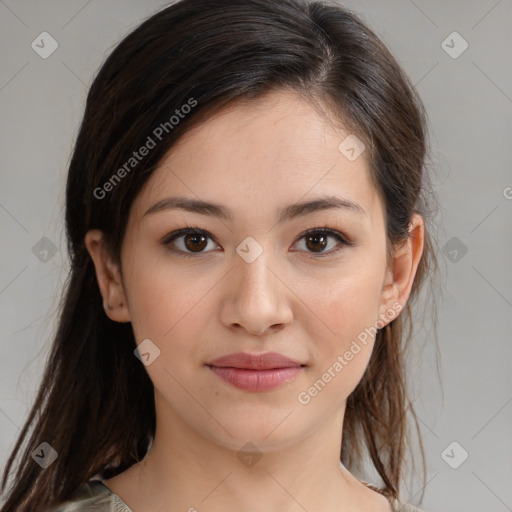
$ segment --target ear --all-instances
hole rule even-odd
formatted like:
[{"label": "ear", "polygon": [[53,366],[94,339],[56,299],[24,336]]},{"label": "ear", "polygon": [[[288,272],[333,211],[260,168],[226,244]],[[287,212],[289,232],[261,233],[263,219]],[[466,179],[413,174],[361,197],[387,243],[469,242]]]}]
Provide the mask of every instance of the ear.
[{"label": "ear", "polygon": [[409,236],[405,243],[396,248],[395,255],[387,270],[382,291],[379,312],[379,325],[382,324],[382,327],[392,321],[404,307],[409,297],[417,270],[419,264],[423,253],[424,243],[424,222],[422,217],[418,214],[413,214],[409,226]]},{"label": "ear", "polygon": [[121,275],[118,265],[113,262],[105,244],[103,232],[96,229],[88,231],[85,237],[85,244],[94,264],[100,292],[103,298],[103,306],[108,317],[112,320],[118,322],[127,322],[131,321],[122,282]]}]

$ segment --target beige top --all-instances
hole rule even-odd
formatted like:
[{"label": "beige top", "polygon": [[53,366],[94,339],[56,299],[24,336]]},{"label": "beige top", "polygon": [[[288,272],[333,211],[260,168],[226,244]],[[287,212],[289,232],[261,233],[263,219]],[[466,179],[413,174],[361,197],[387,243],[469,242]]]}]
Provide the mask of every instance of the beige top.
[{"label": "beige top", "polygon": [[[46,512],[85,512],[89,511],[102,512],[133,512],[122,500],[119,496],[114,493],[100,480],[90,480],[79,487],[70,500],[47,510]],[[422,512],[418,509],[393,498],[389,498],[393,512]],[[381,493],[379,489],[370,484],[362,482],[368,487]]]}]

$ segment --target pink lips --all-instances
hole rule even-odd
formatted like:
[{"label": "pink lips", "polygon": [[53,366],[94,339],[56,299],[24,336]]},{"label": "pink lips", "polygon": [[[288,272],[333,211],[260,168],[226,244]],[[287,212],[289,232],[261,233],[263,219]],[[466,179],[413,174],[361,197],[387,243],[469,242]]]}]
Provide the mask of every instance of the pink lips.
[{"label": "pink lips", "polygon": [[292,379],[303,369],[304,365],[279,354],[274,352],[266,352],[268,353],[254,355],[247,353],[237,353],[224,356],[206,364],[215,374],[235,387],[249,391],[265,391],[277,388]]}]

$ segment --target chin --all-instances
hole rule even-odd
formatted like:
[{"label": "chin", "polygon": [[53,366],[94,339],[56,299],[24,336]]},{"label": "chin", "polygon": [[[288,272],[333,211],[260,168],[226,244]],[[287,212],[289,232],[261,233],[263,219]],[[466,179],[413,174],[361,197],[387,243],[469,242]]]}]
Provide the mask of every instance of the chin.
[{"label": "chin", "polygon": [[219,445],[237,452],[242,451],[250,451],[269,452],[278,451],[289,447],[297,443],[311,434],[312,428],[308,430],[303,421],[298,425],[296,419],[292,420],[291,408],[280,410],[279,420],[270,421],[268,416],[262,415],[247,415],[242,418],[232,415],[229,421],[222,421],[219,416],[215,416],[226,430],[220,428],[215,428],[215,432],[202,432],[214,442]]}]

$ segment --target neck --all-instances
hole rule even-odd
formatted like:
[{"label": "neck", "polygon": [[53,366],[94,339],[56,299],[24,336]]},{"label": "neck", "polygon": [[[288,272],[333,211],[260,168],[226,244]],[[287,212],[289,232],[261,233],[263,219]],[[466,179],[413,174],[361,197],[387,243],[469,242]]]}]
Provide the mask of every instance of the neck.
[{"label": "neck", "polygon": [[[194,430],[166,408],[164,414],[157,415],[157,428],[152,446],[146,457],[127,471],[130,475],[129,484],[124,487],[118,486],[119,493],[130,498],[127,504],[137,512],[173,510],[220,512],[239,510],[254,512],[277,510],[284,512],[303,512],[307,510],[338,510],[351,511],[362,510],[361,505],[370,498],[370,492],[375,505],[376,492],[368,490],[339,463],[344,410],[332,413],[315,433],[288,446],[272,449],[269,435],[266,443],[261,440],[253,442],[241,438],[236,444],[243,449],[222,445]],[[383,507],[377,510],[390,510]]]}]

